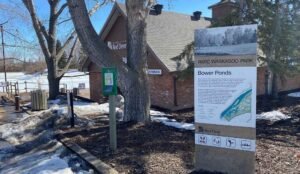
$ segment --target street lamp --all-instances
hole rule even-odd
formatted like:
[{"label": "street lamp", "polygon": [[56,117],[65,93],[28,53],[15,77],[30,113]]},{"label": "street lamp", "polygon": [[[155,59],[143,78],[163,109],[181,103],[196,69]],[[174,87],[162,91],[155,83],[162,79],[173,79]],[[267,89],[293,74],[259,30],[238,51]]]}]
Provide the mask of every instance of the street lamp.
[{"label": "street lamp", "polygon": [[3,66],[5,79],[5,83],[7,86],[7,79],[6,70],[5,55],[5,47],[4,40],[4,36],[3,32],[4,34],[3,25],[7,23],[8,21],[5,22],[0,24],[1,35],[2,39],[2,47],[3,61]]}]

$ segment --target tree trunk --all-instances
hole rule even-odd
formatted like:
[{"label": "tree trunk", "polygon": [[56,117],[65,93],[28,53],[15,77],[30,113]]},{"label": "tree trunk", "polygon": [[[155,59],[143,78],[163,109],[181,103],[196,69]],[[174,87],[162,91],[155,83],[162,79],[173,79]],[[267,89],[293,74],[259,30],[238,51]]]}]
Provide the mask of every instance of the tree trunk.
[{"label": "tree trunk", "polygon": [[127,86],[127,90],[125,94],[125,102],[124,121],[132,121],[145,122],[149,121],[150,105],[150,99],[148,78],[147,69],[147,49],[146,42],[146,16],[148,15],[144,5],[145,1],[135,0],[126,0],[127,18],[127,54],[128,60],[127,64],[138,76],[137,78],[133,77],[128,77],[128,79],[130,86]]},{"label": "tree trunk", "polygon": [[124,109],[124,116],[123,120],[126,121],[146,122],[150,121],[149,112],[150,114],[150,103],[149,88],[147,76],[143,76],[138,79],[131,78],[127,79],[132,82],[133,86],[128,86],[127,89],[128,89],[124,95],[125,102]]},{"label": "tree trunk", "polygon": [[56,99],[56,98],[59,94],[59,89],[60,79],[58,78],[53,78],[51,74],[50,76],[48,73],[49,89],[49,99],[52,100]]},{"label": "tree trunk", "polygon": [[272,98],[274,99],[278,99],[278,75],[274,73],[273,72],[272,81]]},{"label": "tree trunk", "polygon": [[54,59],[49,59],[52,61],[47,62],[48,71],[48,75],[49,91],[49,99],[52,100],[56,99],[56,98],[59,94],[59,89],[60,79],[62,78],[57,77],[56,74],[56,70],[55,66],[56,66],[54,62],[52,60]]},{"label": "tree trunk", "polygon": [[147,65],[146,38],[145,29],[146,25],[147,9],[145,6],[146,0],[126,0],[127,14],[127,54],[128,60],[127,65],[120,60],[120,57],[116,57],[107,46],[107,44],[100,40],[90,21],[84,0],[67,0],[71,16],[79,39],[83,47],[88,54],[89,57],[99,68],[107,66],[118,67],[118,85],[124,95],[125,100],[124,121],[133,121],[144,122],[149,121],[150,103],[149,89],[147,73]]}]

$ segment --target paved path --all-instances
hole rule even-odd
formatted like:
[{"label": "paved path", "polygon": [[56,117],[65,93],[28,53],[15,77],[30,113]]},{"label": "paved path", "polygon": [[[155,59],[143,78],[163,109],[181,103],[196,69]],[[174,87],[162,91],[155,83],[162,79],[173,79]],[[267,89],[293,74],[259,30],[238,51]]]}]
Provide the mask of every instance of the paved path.
[{"label": "paved path", "polygon": [[0,105],[0,125],[7,123],[15,122],[16,118],[20,118],[22,117],[22,113],[17,112],[15,111],[15,107],[10,105]]}]

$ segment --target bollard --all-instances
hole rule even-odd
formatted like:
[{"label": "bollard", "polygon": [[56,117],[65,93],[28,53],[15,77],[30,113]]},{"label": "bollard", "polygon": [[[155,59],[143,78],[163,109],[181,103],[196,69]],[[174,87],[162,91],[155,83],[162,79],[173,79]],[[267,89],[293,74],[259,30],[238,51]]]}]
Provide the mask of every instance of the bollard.
[{"label": "bollard", "polygon": [[25,83],[25,92],[27,93],[28,92],[27,89],[27,81],[23,82]]},{"label": "bollard", "polygon": [[18,111],[20,110],[20,96],[19,95],[15,95],[15,110]]},{"label": "bollard", "polygon": [[70,116],[70,120],[71,128],[74,128],[75,124],[74,112],[73,99],[73,93],[71,92],[67,92],[68,108],[68,115]]},{"label": "bollard", "polygon": [[109,127],[110,143],[110,149],[114,152],[116,151],[117,147],[117,140],[116,123],[116,109],[115,102],[116,96],[112,95],[110,95],[109,98]]},{"label": "bollard", "polygon": [[75,97],[79,95],[79,89],[77,88],[73,88],[73,94]]},{"label": "bollard", "polygon": [[66,88],[60,88],[60,92],[62,93],[66,93]]}]

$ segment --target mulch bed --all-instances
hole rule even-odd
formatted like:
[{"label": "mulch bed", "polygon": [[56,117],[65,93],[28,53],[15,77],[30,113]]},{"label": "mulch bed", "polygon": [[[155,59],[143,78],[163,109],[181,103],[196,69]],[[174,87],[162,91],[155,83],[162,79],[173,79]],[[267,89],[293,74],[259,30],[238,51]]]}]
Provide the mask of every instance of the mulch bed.
[{"label": "mulch bed", "polygon": [[[95,156],[100,158],[101,160],[115,168],[121,173],[130,173],[139,174],[143,173],[164,174],[177,173],[175,174],[186,173],[190,173],[193,171],[194,139],[194,132],[190,131],[180,130],[165,126],[159,123],[144,124],[122,123],[118,123],[118,149],[115,153],[111,153],[109,149],[108,122],[98,117],[92,117],[97,121],[97,125],[87,130],[76,131],[76,128],[63,135],[68,137]],[[300,173],[300,101],[296,99],[286,97],[277,101],[264,104],[258,104],[258,112],[278,109],[292,117],[292,119],[277,122],[273,124],[266,121],[257,121],[257,139],[256,162],[256,173],[283,173],[296,174]],[[193,111],[187,111],[183,112],[169,113],[177,120],[189,122],[193,122]]]}]

